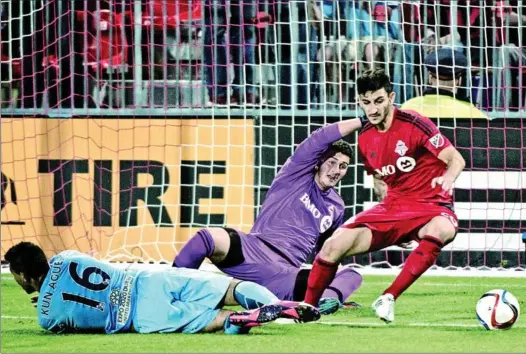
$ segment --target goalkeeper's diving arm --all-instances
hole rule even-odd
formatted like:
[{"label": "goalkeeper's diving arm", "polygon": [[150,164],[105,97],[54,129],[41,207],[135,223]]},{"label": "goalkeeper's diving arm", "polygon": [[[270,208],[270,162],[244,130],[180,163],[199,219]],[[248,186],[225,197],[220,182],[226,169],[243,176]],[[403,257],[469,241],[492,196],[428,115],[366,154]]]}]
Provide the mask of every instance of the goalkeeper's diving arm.
[{"label": "goalkeeper's diving arm", "polygon": [[366,121],[366,120],[359,118],[353,118],[336,123],[338,126],[339,131],[342,137],[344,137],[350,134],[355,131],[361,129],[363,123],[364,125]]}]

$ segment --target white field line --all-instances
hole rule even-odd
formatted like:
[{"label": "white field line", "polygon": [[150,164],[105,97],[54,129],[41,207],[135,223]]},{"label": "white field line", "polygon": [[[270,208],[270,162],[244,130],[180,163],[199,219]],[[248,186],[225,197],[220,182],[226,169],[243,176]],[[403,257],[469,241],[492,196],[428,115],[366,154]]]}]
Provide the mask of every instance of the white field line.
[{"label": "white field line", "polygon": [[[313,324],[337,326],[364,327],[389,327],[393,328],[397,327],[397,323],[393,323],[388,325],[379,321],[380,322],[362,322],[340,321],[319,321],[311,323]],[[483,329],[482,325],[475,323],[471,324],[461,323],[439,323],[417,322],[412,322],[408,323],[400,323],[399,326],[402,327],[438,327],[461,328],[478,328]],[[526,325],[516,323],[512,328],[526,328]]]},{"label": "white field line", "polygon": [[[311,323],[312,324],[335,326],[365,327],[386,327],[395,328],[398,326],[394,323],[389,325],[379,322],[362,322],[340,321],[320,321]],[[460,328],[480,328],[482,331],[483,327],[479,324],[473,323],[474,324],[458,323],[439,323],[417,322],[412,322],[410,323],[404,323],[400,324],[400,327],[437,327]],[[2,315],[1,318],[4,319],[24,319],[37,320],[36,316],[18,316]],[[512,328],[526,328],[526,325],[516,323]]]},{"label": "white field line", "polygon": [[4,319],[30,319],[37,320],[37,317],[35,316],[16,316],[6,315],[2,315],[1,318]]},{"label": "white field line", "polygon": [[[488,285],[468,282],[448,283],[423,282],[421,282],[417,281],[414,285],[416,287],[420,286],[441,287],[487,287]],[[526,284],[514,284],[502,283],[495,281],[492,282],[494,288],[504,288],[504,289],[513,287],[514,288],[526,289]],[[388,286],[392,284],[390,282],[372,281],[364,281],[362,286],[373,285],[381,285]]]}]

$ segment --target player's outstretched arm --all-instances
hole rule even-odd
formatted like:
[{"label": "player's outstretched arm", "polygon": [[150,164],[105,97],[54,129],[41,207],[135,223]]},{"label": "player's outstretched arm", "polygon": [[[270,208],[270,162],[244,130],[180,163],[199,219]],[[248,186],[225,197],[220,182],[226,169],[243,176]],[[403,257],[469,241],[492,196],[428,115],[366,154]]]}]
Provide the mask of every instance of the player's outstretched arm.
[{"label": "player's outstretched arm", "polygon": [[448,146],[441,151],[437,157],[447,165],[447,169],[443,176],[433,178],[431,184],[434,189],[437,185],[441,185],[443,190],[447,191],[451,195],[453,194],[454,184],[455,181],[463,170],[465,166],[465,161],[461,154],[452,146]]},{"label": "player's outstretched arm", "polygon": [[305,167],[309,165],[315,166],[322,154],[327,151],[332,143],[344,137],[361,128],[362,124],[360,118],[356,118],[352,119],[330,124],[318,129],[314,132],[300,144],[292,156],[292,161]]},{"label": "player's outstretched arm", "polygon": [[361,128],[363,119],[357,118],[353,119],[351,119],[336,123],[338,126],[341,135],[344,137]]}]

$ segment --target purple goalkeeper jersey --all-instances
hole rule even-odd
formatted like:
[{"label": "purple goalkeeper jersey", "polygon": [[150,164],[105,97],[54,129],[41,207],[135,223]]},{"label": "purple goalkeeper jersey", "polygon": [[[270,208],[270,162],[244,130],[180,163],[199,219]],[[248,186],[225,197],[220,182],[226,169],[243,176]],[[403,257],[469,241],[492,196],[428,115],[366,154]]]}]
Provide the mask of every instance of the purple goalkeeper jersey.
[{"label": "purple goalkeeper jersey", "polygon": [[287,262],[298,268],[313,251],[320,235],[326,232],[332,232],[343,223],[344,211],[344,204],[342,199],[333,188],[323,191],[319,188],[314,179],[315,167],[324,153],[328,150],[331,144],[342,137],[337,124],[332,124],[317,130],[299,145],[295,152],[286,162],[275,178],[266,196],[261,210],[249,235],[257,237],[276,252],[275,262]]}]

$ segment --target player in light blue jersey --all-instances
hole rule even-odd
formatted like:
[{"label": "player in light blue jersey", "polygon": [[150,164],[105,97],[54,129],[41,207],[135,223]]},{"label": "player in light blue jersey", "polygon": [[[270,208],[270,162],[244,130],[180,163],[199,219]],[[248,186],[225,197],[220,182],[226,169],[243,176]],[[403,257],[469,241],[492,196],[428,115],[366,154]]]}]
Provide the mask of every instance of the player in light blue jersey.
[{"label": "player in light blue jersey", "polygon": [[[342,138],[361,128],[362,124],[360,117],[328,125],[317,130],[301,143],[279,171],[266,195],[260,212],[250,232],[246,234],[239,230],[227,228],[209,228],[200,230],[187,242],[174,259],[174,267],[199,268],[205,258],[209,258],[221,271],[235,278],[255,282],[266,287],[282,300],[300,301],[304,299],[310,269],[301,269],[308,257],[344,222],[344,202],[335,188],[346,174],[352,153],[352,148]],[[337,274],[334,280],[323,294],[323,300],[318,304],[323,314],[328,314],[338,309],[361,284],[363,278],[351,268],[342,268]]]},{"label": "player in light blue jersey", "polygon": [[[312,306],[294,302],[281,301],[265,288],[255,283],[239,281],[223,275],[188,269],[122,269],[75,251],[64,251],[55,256],[48,262],[41,248],[29,242],[22,242],[9,249],[5,255],[5,260],[9,262],[11,272],[19,285],[28,293],[39,292],[37,304],[39,326],[56,333],[73,332],[104,332],[109,334],[120,332],[161,333],[179,332],[190,333],[223,331],[228,334],[248,333],[249,328],[282,318],[293,319],[299,322],[309,322],[319,319],[319,311]],[[238,312],[221,310],[224,306],[241,305],[248,311]]]}]

